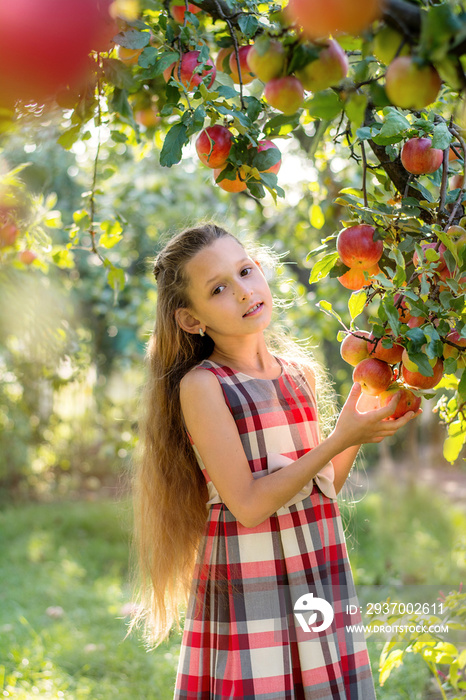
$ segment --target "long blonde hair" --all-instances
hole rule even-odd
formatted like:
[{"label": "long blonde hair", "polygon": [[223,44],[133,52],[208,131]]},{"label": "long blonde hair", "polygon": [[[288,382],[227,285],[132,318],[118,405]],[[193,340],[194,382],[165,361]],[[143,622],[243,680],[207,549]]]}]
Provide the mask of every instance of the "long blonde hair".
[{"label": "long blonde hair", "polygon": [[[206,485],[183,424],[179,396],[180,380],[191,368],[212,354],[215,345],[207,334],[203,337],[182,331],[175,318],[176,309],[190,306],[187,290],[186,264],[195,254],[218,239],[229,235],[242,245],[236,237],[214,224],[203,224],[175,235],[157,256],[154,269],[158,290],[155,329],[148,343],[146,353],[147,381],[142,394],[139,424],[139,442],[134,461],[133,482],[134,514],[134,537],[139,605],[131,626],[143,623],[146,637],[151,644],[157,645],[167,638],[174,623],[180,624],[180,605],[186,604],[192,582],[195,562],[207,517],[206,503],[207,495]],[[331,386],[321,365],[283,333],[271,331],[267,343],[283,356],[311,366],[316,375],[320,402],[326,397],[327,426],[331,422],[334,404]]]}]

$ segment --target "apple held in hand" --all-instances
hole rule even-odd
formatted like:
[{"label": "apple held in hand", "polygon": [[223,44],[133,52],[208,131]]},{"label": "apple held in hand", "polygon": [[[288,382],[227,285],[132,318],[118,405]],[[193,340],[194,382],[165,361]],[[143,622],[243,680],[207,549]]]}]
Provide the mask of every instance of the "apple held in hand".
[{"label": "apple held in hand", "polygon": [[203,130],[200,134],[196,141],[196,150],[199,158],[204,165],[213,169],[219,168],[225,164],[231,149],[232,141],[232,137],[231,133],[226,127],[219,125],[214,125]]},{"label": "apple held in hand", "polygon": [[411,56],[401,56],[394,59],[387,68],[385,89],[390,100],[394,105],[405,109],[420,110],[435,101],[441,87],[441,79],[435,68],[431,65],[419,66]]},{"label": "apple held in hand", "polygon": [[402,377],[406,384],[416,389],[432,389],[439,383],[443,375],[443,362],[439,357],[433,368],[433,376],[431,377],[424,376],[422,373],[408,370],[403,364],[402,366]]},{"label": "apple held in hand", "polygon": [[340,257],[343,263],[351,268],[359,268],[363,270],[368,270],[376,264],[381,258],[383,251],[383,241],[374,239],[375,228],[366,224],[360,224],[345,229],[339,233],[336,246]]},{"label": "apple held in hand", "polygon": [[380,394],[379,397],[380,406],[385,407],[391,400],[395,394],[400,393],[400,397],[393,413],[388,418],[395,420],[401,417],[410,411],[416,412],[419,408],[421,404],[421,397],[416,396],[411,390],[399,384],[395,383],[388,387],[388,389]]},{"label": "apple held in hand", "polygon": [[301,26],[305,34],[312,39],[320,38],[343,33],[358,34],[367,28],[381,14],[383,6],[383,0],[361,0],[356,3],[352,0],[331,0],[326,2],[322,0],[290,0],[286,8],[287,15]]},{"label": "apple held in hand", "polygon": [[358,330],[353,333],[348,333],[343,340],[340,346],[340,352],[342,359],[352,366],[356,366],[364,359],[369,358],[368,345],[369,332],[362,330]]},{"label": "apple held in hand", "polygon": [[302,105],[304,98],[304,90],[300,81],[295,77],[290,75],[270,80],[265,87],[264,96],[269,104],[276,109],[287,115],[294,114]]},{"label": "apple held in hand", "polygon": [[417,175],[432,173],[439,169],[443,161],[443,151],[440,149],[432,148],[432,142],[430,138],[424,137],[418,138],[410,138],[403,146],[401,152],[401,160],[404,167],[408,172]]},{"label": "apple held in hand", "polygon": [[239,70],[236,55],[234,51],[230,54],[229,65],[231,73],[231,77],[234,83],[239,84],[240,82],[239,75],[239,71],[241,72],[241,81],[243,85],[250,83],[256,76],[252,73],[248,64],[248,55],[253,47],[249,45],[239,47],[238,51],[239,63]]},{"label": "apple held in hand", "polygon": [[301,69],[296,71],[296,76],[302,83],[304,89],[315,92],[320,91],[340,83],[347,76],[349,65],[347,55],[338,43],[334,40],[330,39],[327,45],[322,48],[317,59],[309,63]]},{"label": "apple held in hand", "polygon": [[247,55],[247,63],[251,72],[262,81],[266,83],[272,79],[280,76],[283,70],[285,63],[285,51],[282,44],[277,40],[265,40],[257,39]]},{"label": "apple held in hand", "polygon": [[390,365],[383,361],[370,357],[363,360],[357,364],[353,372],[353,381],[360,383],[363,392],[373,396],[377,396],[388,388],[393,379],[393,373]]}]

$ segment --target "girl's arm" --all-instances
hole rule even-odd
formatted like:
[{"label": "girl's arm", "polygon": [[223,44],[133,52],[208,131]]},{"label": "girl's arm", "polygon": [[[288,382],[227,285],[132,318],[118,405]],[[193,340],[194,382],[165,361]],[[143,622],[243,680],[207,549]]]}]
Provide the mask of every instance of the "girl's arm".
[{"label": "girl's arm", "polygon": [[[348,448],[342,452],[336,455],[332,458],[332,462],[334,469],[334,487],[337,494],[340,492],[350,472],[361,445],[356,445]],[[357,404],[358,411],[365,412],[379,408],[379,402],[378,398],[361,394]],[[312,390],[315,398],[316,396],[316,385],[314,373],[308,365],[304,370],[307,381]]]},{"label": "girl's arm", "polygon": [[287,467],[258,479],[253,478],[234,419],[226,404],[220,384],[210,371],[196,369],[185,375],[180,384],[180,402],[186,426],[198,450],[209,476],[225,504],[237,519],[246,527],[255,527],[273,514],[309,482],[328,462],[347,449],[364,443],[379,442],[387,436],[393,434],[415,415],[411,412],[397,420],[385,420],[393,411],[398,400],[396,395],[387,407],[364,413],[357,412],[356,405],[361,392],[360,384],[354,385],[332,433],[318,445]]}]

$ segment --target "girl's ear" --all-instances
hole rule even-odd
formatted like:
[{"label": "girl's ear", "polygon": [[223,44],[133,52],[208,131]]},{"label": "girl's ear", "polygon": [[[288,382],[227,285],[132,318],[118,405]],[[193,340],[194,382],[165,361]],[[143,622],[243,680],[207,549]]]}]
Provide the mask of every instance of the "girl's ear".
[{"label": "girl's ear", "polygon": [[188,333],[199,334],[199,329],[202,325],[200,321],[191,314],[187,308],[182,307],[175,310],[175,318],[179,326]]}]

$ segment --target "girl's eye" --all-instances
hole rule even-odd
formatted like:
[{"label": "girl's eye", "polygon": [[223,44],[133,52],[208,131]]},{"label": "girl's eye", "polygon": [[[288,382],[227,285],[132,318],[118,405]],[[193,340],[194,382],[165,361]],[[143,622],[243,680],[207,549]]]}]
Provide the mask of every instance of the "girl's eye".
[{"label": "girl's eye", "polygon": [[219,285],[218,287],[213,290],[212,294],[214,295],[219,293],[224,287],[224,285]]},{"label": "girl's eye", "polygon": [[[247,276],[251,272],[252,268],[250,267],[246,267],[241,271],[241,275],[243,276]],[[245,273],[247,274],[242,274]]]}]

